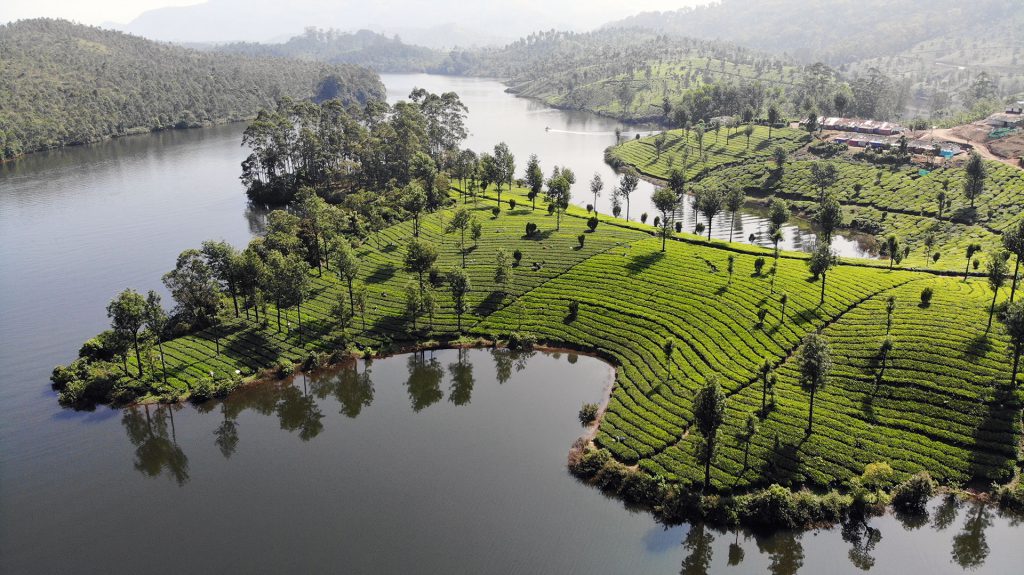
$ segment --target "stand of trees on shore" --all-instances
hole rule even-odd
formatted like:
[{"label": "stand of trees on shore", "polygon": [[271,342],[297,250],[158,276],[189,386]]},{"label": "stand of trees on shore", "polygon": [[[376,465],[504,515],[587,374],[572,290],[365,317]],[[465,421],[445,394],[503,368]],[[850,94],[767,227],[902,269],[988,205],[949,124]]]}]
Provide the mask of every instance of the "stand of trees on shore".
[{"label": "stand of trees on shore", "polygon": [[0,26],[0,158],[12,158],[24,153],[98,141],[105,138],[164,129],[195,127],[207,124],[247,119],[282,97],[332,99],[361,104],[385,98],[384,88],[374,71],[349,65],[203,52],[61,20],[35,19]]}]

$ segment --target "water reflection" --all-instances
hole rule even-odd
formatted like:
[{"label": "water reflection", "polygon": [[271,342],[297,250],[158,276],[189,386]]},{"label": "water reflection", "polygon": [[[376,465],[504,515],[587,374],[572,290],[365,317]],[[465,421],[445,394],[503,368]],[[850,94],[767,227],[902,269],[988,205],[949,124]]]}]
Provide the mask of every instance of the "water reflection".
[{"label": "water reflection", "polygon": [[413,410],[419,412],[441,400],[445,396],[440,386],[443,378],[444,372],[440,363],[434,356],[433,352],[420,351],[410,354],[407,361],[407,365],[409,377],[406,383]]},{"label": "water reflection", "polygon": [[683,548],[688,552],[682,563],[681,575],[706,575],[709,571],[713,556],[713,547],[714,537],[703,523],[698,523],[691,526],[683,542]]},{"label": "water reflection", "polygon": [[847,554],[852,565],[861,570],[868,571],[875,565],[876,560],[872,553],[882,537],[880,530],[872,527],[863,519],[847,521],[841,527],[841,535],[843,540],[851,544],[851,548]]},{"label": "water reflection", "polygon": [[324,370],[310,376],[310,388],[317,398],[322,399],[332,397],[341,405],[340,413],[350,418],[355,418],[361,413],[363,408],[371,406],[374,396],[374,389],[370,369],[372,362],[366,361],[361,373],[358,361],[339,370]]},{"label": "water reflection", "polygon": [[281,429],[292,432],[296,432],[301,440],[306,441],[316,437],[323,429],[322,420],[324,416],[314,398],[308,393],[306,375],[301,374],[302,388],[291,386],[281,388],[280,397],[275,409],[280,421]]},{"label": "water reflection", "polygon": [[774,575],[795,575],[803,566],[805,557],[803,546],[801,541],[803,534],[796,532],[782,532],[771,535],[759,536],[755,534],[755,542],[760,553],[768,555],[769,559],[769,572]]},{"label": "water reflection", "polygon": [[147,476],[155,478],[165,474],[181,487],[189,481],[188,459],[177,443],[174,421],[174,412],[179,406],[159,406],[153,407],[147,405],[140,407],[133,407],[123,411],[122,424],[131,443],[136,447],[134,465],[135,469]]},{"label": "water reflection", "polygon": [[448,368],[451,378],[451,382],[449,392],[449,401],[456,405],[465,405],[469,404],[474,384],[473,371],[473,366],[471,362],[467,361],[468,350],[460,348],[457,352],[457,361],[449,364]]},{"label": "water reflection", "polygon": [[990,551],[986,536],[986,529],[992,525],[992,511],[989,506],[975,501],[967,516],[961,532],[953,537],[952,557],[956,564],[966,569],[974,569],[983,565]]}]

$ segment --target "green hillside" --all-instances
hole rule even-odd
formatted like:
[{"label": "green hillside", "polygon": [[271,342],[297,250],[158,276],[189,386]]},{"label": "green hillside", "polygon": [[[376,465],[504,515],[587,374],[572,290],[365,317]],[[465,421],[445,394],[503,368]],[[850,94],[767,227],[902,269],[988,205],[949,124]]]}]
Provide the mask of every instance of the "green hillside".
[{"label": "green hillside", "polygon": [[335,97],[351,103],[385,98],[384,87],[374,72],[353,66],[200,52],[103,29],[58,20],[40,19],[19,21],[0,26],[0,155],[10,158],[21,153],[97,141],[109,137],[177,127],[187,127],[249,118],[284,96],[302,99],[316,96],[324,78],[334,78],[322,96]]}]

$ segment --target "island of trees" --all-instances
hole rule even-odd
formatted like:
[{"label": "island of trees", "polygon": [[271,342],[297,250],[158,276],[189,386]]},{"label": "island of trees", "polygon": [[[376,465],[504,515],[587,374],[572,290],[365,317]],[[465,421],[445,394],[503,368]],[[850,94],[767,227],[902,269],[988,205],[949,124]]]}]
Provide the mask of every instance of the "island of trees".
[{"label": "island of trees", "polygon": [[[796,199],[813,209],[820,233],[810,254],[776,249],[794,205],[785,187],[767,199],[773,246],[765,248],[711,239],[716,214],[736,212],[750,196],[748,187],[706,184],[729,170],[757,167],[798,173],[785,157],[807,147],[807,137],[794,129],[753,126],[718,134],[668,133],[651,167],[635,156],[653,141],[631,142],[613,150],[624,171],[614,183],[579,175],[536,157],[516,158],[502,142],[482,154],[464,150],[466,108],[457,95],[414,91],[406,102],[355,107],[334,100],[318,104],[285,100],[259,114],[244,136],[251,151],[241,170],[251,198],[281,206],[269,214],[266,232],[242,249],[215,240],[185,251],[162,280],[173,299],[169,308],[154,291],[126,289],[109,302],[111,328],[85,343],[77,360],[53,371],[62,404],[204,401],[249,382],[311,369],[349,358],[433,346],[491,345],[517,347],[545,344],[594,352],[619,368],[607,407],[580,414],[595,427],[571,450],[570,469],[585,480],[670,519],[696,518],[773,527],[797,527],[875,511],[889,503],[917,510],[938,485],[991,484],[1008,504],[1020,505],[1021,355],[1024,350],[1024,308],[1019,291],[1019,263],[1024,254],[1024,222],[1009,208],[1021,205],[1020,188],[990,192],[991,166],[951,168],[950,198],[959,206],[985,202],[1005,217],[978,246],[938,236],[929,248],[958,263],[956,271],[904,255],[902,238],[895,237],[884,260],[839,259],[830,245],[848,207],[828,173],[847,167],[809,159],[806,169],[818,185]],[[652,199],[660,213],[650,224],[628,212],[639,174],[671,156],[672,171]],[[571,205],[571,196],[577,181],[594,194],[612,193],[619,208],[609,215]],[[684,194],[695,193],[703,221],[685,230],[678,206]],[[887,186],[877,186],[877,198],[895,196]]]}]

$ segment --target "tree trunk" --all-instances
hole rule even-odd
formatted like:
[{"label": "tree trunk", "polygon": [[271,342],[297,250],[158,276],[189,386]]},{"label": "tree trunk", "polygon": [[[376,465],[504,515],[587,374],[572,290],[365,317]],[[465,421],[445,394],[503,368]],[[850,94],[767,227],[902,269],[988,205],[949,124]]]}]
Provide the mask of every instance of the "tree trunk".
[{"label": "tree trunk", "polygon": [[277,321],[277,333],[281,333],[281,314],[280,299],[278,298],[275,302]]},{"label": "tree trunk", "polygon": [[298,325],[297,329],[298,339],[300,346],[302,343],[302,334],[301,311],[301,296],[297,302],[297,319]]},{"label": "tree trunk", "polygon": [[987,326],[986,331],[986,335],[990,331],[993,319],[994,313],[994,309],[998,295],[998,290],[995,290],[993,296],[990,306],[990,312]]},{"label": "tree trunk", "polygon": [[965,271],[964,280],[966,282],[968,278],[969,274],[971,259],[969,256],[967,259],[967,263],[965,267]]},{"label": "tree trunk", "polygon": [[808,434],[812,433],[813,423],[814,403],[816,391],[816,386],[811,386],[811,392],[809,411],[809,419],[807,431]]},{"label": "tree trunk", "polygon": [[355,314],[354,306],[353,287],[351,278],[348,281],[348,289],[350,305],[350,311],[353,318]]},{"label": "tree trunk", "polygon": [[826,274],[823,273],[822,276],[821,288],[820,301],[820,305],[823,305],[825,301],[826,278]]},{"label": "tree trunk", "polygon": [[1022,352],[1021,346],[1015,346],[1014,360],[1012,369],[1011,382],[1011,387],[1016,388],[1016,381],[1018,373],[1019,365]]},{"label": "tree trunk", "polygon": [[712,223],[713,217],[709,217],[708,222],[707,238],[709,242],[711,241],[712,225]]},{"label": "tree trunk", "polygon": [[735,228],[736,211],[735,213],[735,210],[732,214],[732,219],[731,223],[730,228],[729,242],[732,243],[733,241],[733,236]]},{"label": "tree trunk", "polygon": [[162,341],[158,339],[158,344],[161,360],[162,369],[163,375],[162,379],[164,384],[167,385],[167,371],[164,354],[162,347]]},{"label": "tree trunk", "polygon": [[232,298],[234,310],[235,318],[239,317],[239,308],[237,300],[237,296],[234,281],[229,281],[228,283],[230,294]]},{"label": "tree trunk", "polygon": [[141,356],[139,351],[138,338],[137,333],[133,333],[133,339],[135,354],[137,359],[138,367],[138,376],[140,380],[143,376],[143,366],[141,360]]},{"label": "tree trunk", "polygon": [[1014,273],[1012,280],[1011,288],[1010,303],[1014,303],[1015,293],[1017,289],[1018,281],[1018,277],[1021,258],[1019,254],[1016,258]]}]

